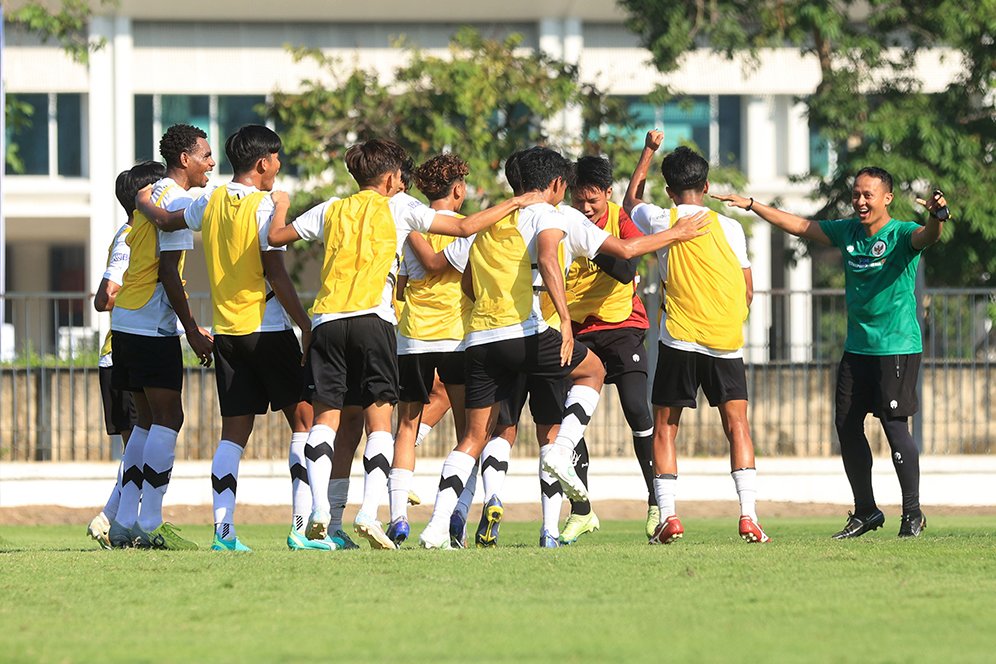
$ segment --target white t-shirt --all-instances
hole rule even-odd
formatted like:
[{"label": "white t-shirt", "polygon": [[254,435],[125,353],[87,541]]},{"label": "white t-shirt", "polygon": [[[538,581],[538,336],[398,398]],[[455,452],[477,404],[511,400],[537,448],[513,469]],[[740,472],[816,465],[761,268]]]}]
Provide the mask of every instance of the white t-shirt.
[{"label": "white t-shirt", "polygon": [[[256,214],[257,232],[261,252],[276,251],[286,251],[286,247],[273,247],[268,244],[267,236],[274,211],[273,199],[268,195],[261,199]],[[278,299],[274,296],[267,301],[262,323],[256,332],[271,332],[291,329],[290,321]],[[203,219],[209,200],[217,187],[211,187],[208,191],[191,203],[184,212],[184,220],[191,231],[201,231]],[[229,195],[242,198],[260,190],[254,186],[233,182],[225,184]],[[272,290],[269,281],[264,278],[265,288],[268,293]]]},{"label": "white t-shirt", "polygon": [[[582,214],[571,208],[558,208],[542,202],[520,210],[517,226],[527,248],[531,265],[537,265],[537,238],[540,232],[548,230],[558,230],[564,233],[565,252],[571,260],[580,255],[594,257],[608,233],[591,224]],[[495,329],[470,332],[465,340],[467,347],[509,339],[527,337],[545,331],[548,327],[543,318],[540,305],[539,290],[543,284],[538,268],[533,268],[532,273],[533,292],[532,297],[532,310],[528,318],[521,323]],[[446,255],[453,265],[462,258],[454,251],[453,257]],[[576,212],[591,228],[579,223],[576,217],[566,210]],[[466,264],[465,256],[462,260]]]},{"label": "white t-shirt", "polygon": [[[389,207],[396,227],[396,255],[385,286],[380,304],[370,309],[350,312],[313,314],[313,327],[329,321],[372,314],[393,325],[397,324],[393,301],[402,250],[409,232],[428,232],[437,212],[420,201],[405,193],[399,193],[389,199]],[[323,241],[325,216],[328,206],[340,199],[333,198],[312,208],[297,218],[292,223],[300,238],[309,241]]]},{"label": "white t-shirt", "polygon": [[[464,341],[449,339],[427,341],[407,337],[397,332],[397,349],[398,355],[405,355],[438,352],[455,352],[464,350]],[[412,251],[404,248],[399,274],[413,280],[425,279],[428,275],[424,267]],[[468,240],[473,241],[474,235],[469,238],[457,238],[443,249],[444,255],[447,249],[457,242]],[[456,217],[457,213],[447,210],[435,210],[439,214]]]},{"label": "white t-shirt", "polygon": [[[112,241],[108,264],[102,278],[119,286],[123,283],[123,276],[128,267],[130,256],[130,248],[127,243],[127,233],[131,228],[130,224],[124,223],[116,232]],[[98,367],[113,367],[111,352],[99,357]],[[110,312],[113,320],[114,309]]]},{"label": "white t-shirt", "polygon": [[[634,207],[630,215],[631,219],[644,234],[650,234],[666,230],[670,227],[671,209],[664,209],[652,204],[642,203]],[[743,358],[743,350],[727,351],[716,350],[696,343],[674,339],[668,332],[666,326],[666,312],[662,306],[659,327],[659,341],[666,346],[680,350],[694,352],[724,359]],[[718,219],[727,241],[743,269],[750,268],[745,236],[741,225],[733,219],[717,213]],[[661,282],[667,286],[668,247],[657,251]],[[683,204],[677,207],[677,218],[710,209],[702,206]]]},{"label": "white t-shirt", "polygon": [[[111,324],[112,330],[145,336],[166,337],[183,335],[183,330],[166,294],[162,282],[157,282],[152,295],[147,303],[139,309],[131,310],[115,307],[115,312]],[[151,198],[154,202],[163,196],[158,206],[172,212],[186,209],[193,201],[188,192],[170,178],[163,178],[155,183],[152,190]],[[157,231],[157,258],[163,251],[188,251],[193,249],[193,232],[187,228],[171,232]]]}]

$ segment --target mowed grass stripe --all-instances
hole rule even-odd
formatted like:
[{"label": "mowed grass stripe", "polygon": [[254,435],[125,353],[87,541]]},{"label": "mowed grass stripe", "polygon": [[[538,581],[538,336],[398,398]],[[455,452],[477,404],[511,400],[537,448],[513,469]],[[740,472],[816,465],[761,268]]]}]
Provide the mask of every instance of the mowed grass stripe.
[{"label": "mowed grass stripe", "polygon": [[843,519],[763,520],[774,543],[749,546],[738,539],[735,519],[687,519],[685,539],[666,547],[646,546],[641,522],[604,522],[601,532],[585,536],[573,547],[550,551],[537,548],[539,523],[504,523],[501,547],[492,550],[424,551],[411,547],[398,551],[288,552],[284,545],[286,526],[239,526],[238,533],[255,554],[227,554],[208,551],[210,527],[189,527],[182,531],[206,549],[198,552],[100,551],[83,534],[84,527],[4,527],[0,536],[0,661],[303,661],[307,660],[498,661],[658,661],[669,659],[704,661],[924,661],[928,660],[991,661],[996,620],[996,521],[991,517],[949,517],[931,520],[925,536],[915,541],[897,540],[898,519],[890,518],[885,528],[854,541],[834,542],[827,537],[842,525]]}]

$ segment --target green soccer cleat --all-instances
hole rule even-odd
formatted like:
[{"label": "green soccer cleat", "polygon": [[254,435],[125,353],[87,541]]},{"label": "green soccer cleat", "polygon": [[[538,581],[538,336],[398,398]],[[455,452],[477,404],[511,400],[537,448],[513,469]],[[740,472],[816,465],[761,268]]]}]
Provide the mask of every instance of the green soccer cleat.
[{"label": "green soccer cleat", "polygon": [[221,539],[216,533],[210,550],[217,551],[248,552],[252,552],[252,549],[246,546],[236,537],[229,539]]},{"label": "green soccer cleat", "polygon": [[287,538],[287,545],[289,549],[293,551],[300,550],[318,550],[327,551],[336,550],[342,547],[330,537],[319,540],[310,540],[303,534],[292,527]]},{"label": "green soccer cleat", "polygon": [[584,534],[597,531],[600,527],[600,523],[594,512],[589,512],[589,514],[585,515],[570,514],[559,537],[559,541],[561,545],[569,545],[575,543],[580,536]]},{"label": "green soccer cleat", "polygon": [[660,508],[656,505],[648,505],[646,524],[645,528],[647,537],[648,539],[652,537],[660,520]]},{"label": "green soccer cleat", "polygon": [[150,532],[145,532],[136,525],[133,530],[137,535],[136,539],[140,548],[147,548],[167,550],[197,550],[198,546],[193,542],[183,538],[177,533],[181,530],[169,523],[165,522]]}]

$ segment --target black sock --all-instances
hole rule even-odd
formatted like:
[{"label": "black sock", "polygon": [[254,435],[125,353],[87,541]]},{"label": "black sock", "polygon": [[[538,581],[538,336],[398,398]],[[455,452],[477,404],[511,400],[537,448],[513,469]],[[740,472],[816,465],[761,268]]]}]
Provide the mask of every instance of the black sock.
[{"label": "black sock", "polygon": [[[575,448],[575,471],[578,476],[586,488],[588,487],[588,477],[589,453],[585,439],[582,437]],[[582,516],[591,513],[591,505],[589,501],[581,501],[577,502],[571,501],[571,513]]]},{"label": "black sock", "polygon": [[653,485],[654,474],[653,461],[653,435],[646,436],[633,436],[633,443],[634,449],[648,492],[648,505],[657,505],[656,496]]},{"label": "black sock", "polygon": [[901,487],[903,514],[920,514],[919,491],[919,452],[911,436],[908,425],[908,418],[887,418],[882,420],[882,425],[892,452],[892,460]]}]

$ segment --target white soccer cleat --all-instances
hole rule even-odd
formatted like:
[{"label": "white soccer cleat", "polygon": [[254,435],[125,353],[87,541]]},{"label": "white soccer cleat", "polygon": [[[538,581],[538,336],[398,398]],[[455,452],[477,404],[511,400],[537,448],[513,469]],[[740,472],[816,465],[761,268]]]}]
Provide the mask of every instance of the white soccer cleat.
[{"label": "white soccer cleat", "polygon": [[564,492],[571,501],[585,501],[589,500],[587,489],[575,471],[571,452],[564,446],[555,444],[553,448],[544,456],[541,468],[559,481]]},{"label": "white soccer cleat", "polygon": [[452,549],[449,529],[445,527],[437,529],[427,526],[420,535],[419,542],[421,547],[427,549],[442,549],[447,550]]},{"label": "white soccer cleat", "polygon": [[102,549],[108,550],[112,548],[109,535],[110,527],[110,523],[104,513],[102,511],[92,519],[87,528],[87,534],[99,544]]},{"label": "white soccer cleat", "polygon": [[327,512],[317,511],[316,509],[310,516],[305,532],[305,536],[310,540],[322,540],[326,539],[328,532],[328,526],[331,520],[331,515]]},{"label": "white soccer cleat", "polygon": [[388,549],[393,550],[398,548],[394,542],[389,538],[383,529],[382,524],[371,516],[361,512],[358,513],[354,522],[354,532],[368,540],[374,549]]}]

